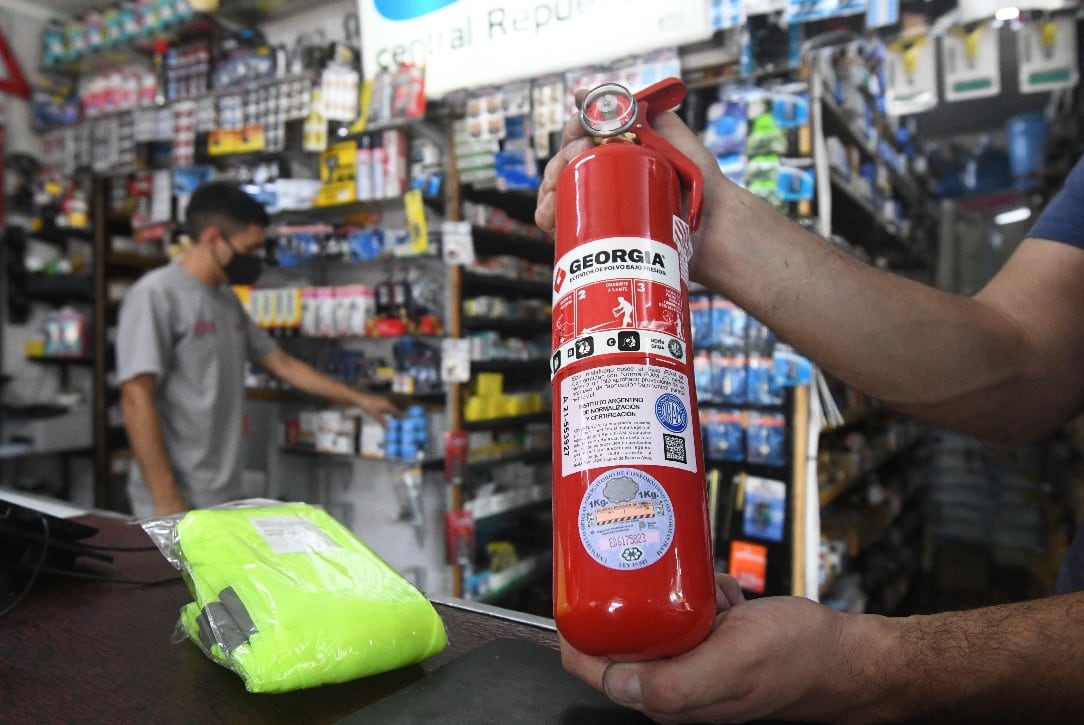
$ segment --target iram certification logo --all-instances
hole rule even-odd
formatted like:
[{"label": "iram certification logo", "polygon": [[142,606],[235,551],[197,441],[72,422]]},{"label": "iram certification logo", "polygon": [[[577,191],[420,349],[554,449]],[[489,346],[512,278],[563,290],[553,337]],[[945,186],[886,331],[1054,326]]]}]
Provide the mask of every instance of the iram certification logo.
[{"label": "iram certification logo", "polygon": [[668,430],[674,433],[679,433],[685,430],[688,424],[688,412],[682,400],[675,395],[667,393],[657,399],[655,407],[655,415],[659,422]]},{"label": "iram certification logo", "polygon": [[374,0],[375,7],[380,15],[390,20],[398,21],[415,19],[457,2],[457,0]]}]

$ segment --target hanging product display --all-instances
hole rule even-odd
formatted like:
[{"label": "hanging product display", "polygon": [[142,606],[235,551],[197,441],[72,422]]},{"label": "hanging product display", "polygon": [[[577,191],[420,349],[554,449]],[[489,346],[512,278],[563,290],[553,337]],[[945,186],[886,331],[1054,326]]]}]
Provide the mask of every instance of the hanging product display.
[{"label": "hanging product display", "polygon": [[1022,25],[1017,35],[1017,50],[1019,81],[1020,93],[1036,93],[1074,87],[1079,79],[1077,52],[1076,19],[1072,16],[1064,16]]},{"label": "hanging product display", "polygon": [[[673,77],[650,86],[634,97],[625,87],[611,83],[594,88],[584,101],[581,122],[601,143],[569,163],[558,180],[552,335],[554,510],[554,614],[559,631],[577,648],[592,654],[625,657],[663,657],[691,649],[709,633],[715,612],[713,569],[689,331],[688,262],[691,255],[690,233],[698,224],[702,200],[702,178],[698,167],[650,129],[649,118],[679,104],[686,87]],[[687,215],[682,214],[682,188],[690,194]]]},{"label": "hanging product display", "polygon": [[889,44],[885,51],[886,101],[886,114],[896,116],[918,113],[934,108],[938,102],[938,87],[934,47],[927,36],[901,38]]},{"label": "hanging product display", "polygon": [[963,27],[955,28],[941,38],[941,55],[946,101],[960,101],[999,95],[1001,91],[1000,74],[1000,46],[998,29],[988,24],[981,24],[970,28]]},{"label": "hanging product display", "polygon": [[857,14],[867,12],[868,0],[788,0],[783,19],[788,23],[799,23]]}]

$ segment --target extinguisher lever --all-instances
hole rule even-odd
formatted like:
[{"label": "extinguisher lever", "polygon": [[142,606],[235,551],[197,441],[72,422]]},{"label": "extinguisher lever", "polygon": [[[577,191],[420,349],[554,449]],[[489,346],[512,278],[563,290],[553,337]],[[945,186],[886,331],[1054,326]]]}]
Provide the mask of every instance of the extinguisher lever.
[{"label": "extinguisher lever", "polygon": [[686,220],[692,232],[698,228],[703,206],[703,174],[698,166],[652,128],[649,121],[660,113],[664,112],[680,104],[686,95],[686,87],[679,79],[671,77],[651,85],[635,95],[637,106],[637,115],[635,131],[642,145],[654,149],[671,163],[689,196]]}]

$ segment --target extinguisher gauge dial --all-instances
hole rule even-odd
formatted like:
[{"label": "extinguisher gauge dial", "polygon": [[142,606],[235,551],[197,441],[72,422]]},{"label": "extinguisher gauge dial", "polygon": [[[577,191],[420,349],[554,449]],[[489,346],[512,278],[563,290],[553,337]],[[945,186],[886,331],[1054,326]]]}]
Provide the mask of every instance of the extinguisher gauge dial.
[{"label": "extinguisher gauge dial", "polygon": [[580,114],[580,123],[590,135],[601,138],[606,138],[619,135],[629,130],[635,121],[637,114],[637,105],[633,94],[625,87],[616,83],[606,83],[591,90],[584,99]]}]

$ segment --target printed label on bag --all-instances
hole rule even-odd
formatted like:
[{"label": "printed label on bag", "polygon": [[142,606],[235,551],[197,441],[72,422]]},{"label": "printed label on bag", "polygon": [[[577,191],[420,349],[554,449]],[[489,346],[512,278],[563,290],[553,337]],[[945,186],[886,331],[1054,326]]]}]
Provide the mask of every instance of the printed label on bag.
[{"label": "printed label on bag", "polygon": [[585,493],[579,509],[579,532],[584,548],[596,562],[614,570],[635,570],[650,566],[664,555],[672,543],[675,525],[672,504],[663,486],[649,474],[633,468],[618,468],[606,472],[594,480]]},{"label": "printed label on bag", "polygon": [[680,371],[661,366],[627,364],[592,368],[571,374],[560,381],[559,398],[561,426],[561,475],[601,467],[644,464],[665,466],[690,471],[696,470],[693,430],[697,423],[691,419],[689,379]]},{"label": "printed label on bag", "polygon": [[332,540],[315,523],[303,517],[295,515],[291,516],[254,518],[249,520],[263,539],[275,554],[309,553],[341,548]]}]

